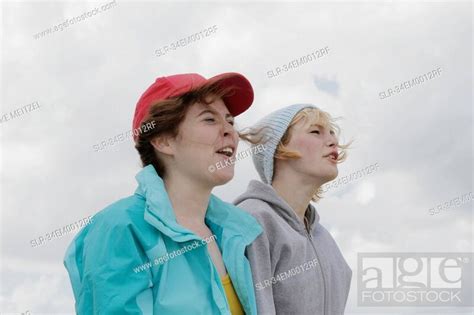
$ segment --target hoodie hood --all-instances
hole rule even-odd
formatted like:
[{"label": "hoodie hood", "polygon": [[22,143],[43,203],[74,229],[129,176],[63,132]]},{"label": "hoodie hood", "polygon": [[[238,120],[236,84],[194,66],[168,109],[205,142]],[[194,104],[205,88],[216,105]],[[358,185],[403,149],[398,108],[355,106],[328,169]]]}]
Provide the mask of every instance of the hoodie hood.
[{"label": "hoodie hood", "polygon": [[[272,186],[268,184],[255,180],[251,180],[248,185],[247,190],[241,195],[235,199],[233,203],[238,206],[241,203],[250,199],[262,201],[270,205],[271,208],[295,230],[303,234],[306,234],[305,225],[300,220],[294,211],[283,198],[281,198]],[[310,203],[306,211],[305,216],[309,224],[309,231],[313,232],[319,222],[320,218],[314,206]]]}]

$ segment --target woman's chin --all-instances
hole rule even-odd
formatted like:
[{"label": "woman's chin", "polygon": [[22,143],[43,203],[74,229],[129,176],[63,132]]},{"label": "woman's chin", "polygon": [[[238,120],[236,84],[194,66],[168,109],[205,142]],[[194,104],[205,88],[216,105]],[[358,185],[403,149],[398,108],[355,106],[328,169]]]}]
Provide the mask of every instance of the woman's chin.
[{"label": "woman's chin", "polygon": [[323,183],[326,183],[332,181],[337,178],[338,174],[338,170],[336,169],[334,170],[329,171],[322,173],[324,174],[318,173],[319,174],[314,174],[315,181],[319,183],[322,180]]},{"label": "woman's chin", "polygon": [[331,181],[337,178],[338,174],[337,168],[334,172],[330,172],[330,174],[328,174],[329,179],[330,177],[329,181]]},{"label": "woman's chin", "polygon": [[213,182],[214,182],[216,186],[223,185],[230,181],[234,176],[234,170],[229,168],[230,169],[226,169],[218,170],[212,174]]}]

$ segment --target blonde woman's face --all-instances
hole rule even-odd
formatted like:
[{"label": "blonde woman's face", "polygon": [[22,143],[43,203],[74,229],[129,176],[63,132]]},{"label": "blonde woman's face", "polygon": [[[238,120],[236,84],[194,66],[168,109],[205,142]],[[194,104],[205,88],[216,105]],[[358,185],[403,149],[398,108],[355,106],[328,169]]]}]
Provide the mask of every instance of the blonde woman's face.
[{"label": "blonde woman's face", "polygon": [[179,133],[173,144],[175,165],[181,172],[185,172],[189,176],[203,181],[212,186],[223,185],[234,177],[234,164],[229,163],[228,159],[235,158],[238,144],[238,135],[233,125],[234,119],[228,110],[222,98],[218,98],[208,105],[206,104],[196,103],[190,107],[183,122],[180,126]]},{"label": "blonde woman's face", "polygon": [[307,121],[307,119],[300,119],[296,124],[291,127],[289,143],[286,146],[289,150],[298,152],[302,158],[288,160],[288,162],[295,171],[300,173],[305,176],[314,177],[320,183],[324,183],[332,180],[337,177],[338,173],[337,164],[337,156],[332,156],[337,150],[338,139],[336,137],[334,131],[324,127],[321,125]]}]

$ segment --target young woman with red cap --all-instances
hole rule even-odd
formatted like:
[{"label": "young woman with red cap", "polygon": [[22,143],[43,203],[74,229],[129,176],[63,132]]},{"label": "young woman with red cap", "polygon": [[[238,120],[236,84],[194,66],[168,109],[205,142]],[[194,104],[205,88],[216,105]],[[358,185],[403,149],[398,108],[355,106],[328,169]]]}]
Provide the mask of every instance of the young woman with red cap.
[{"label": "young woman with red cap", "polygon": [[233,165],[217,169],[212,166],[235,157],[239,137],[233,126],[234,117],[245,111],[253,101],[253,90],[247,79],[238,73],[226,73],[207,80],[198,74],[184,74],[158,78],[144,93],[137,104],[133,125],[134,131],[138,129],[144,132],[135,133],[135,143],[144,168],[137,175],[138,186],[134,195],[118,201],[96,214],[92,223],[83,229],[68,248],[64,263],[69,273],[76,301],[76,313],[81,314],[244,314],[257,314],[250,264],[244,255],[246,247],[263,231],[254,218],[231,204],[224,202],[210,192],[214,187],[227,183],[234,175]]}]

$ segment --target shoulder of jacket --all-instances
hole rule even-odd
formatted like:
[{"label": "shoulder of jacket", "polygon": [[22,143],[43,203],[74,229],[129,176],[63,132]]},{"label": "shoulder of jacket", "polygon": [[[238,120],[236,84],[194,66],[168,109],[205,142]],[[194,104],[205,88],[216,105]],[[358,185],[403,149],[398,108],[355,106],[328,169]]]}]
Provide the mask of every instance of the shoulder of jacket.
[{"label": "shoulder of jacket", "polygon": [[94,215],[91,221],[93,225],[102,229],[107,227],[120,228],[126,228],[132,225],[139,225],[143,220],[145,208],[145,200],[137,195],[136,194],[121,199],[109,205]]},{"label": "shoulder of jacket", "polygon": [[247,199],[235,205],[237,207],[252,215],[258,219],[263,218],[269,218],[275,216],[274,210],[272,208],[268,203],[259,199]]},{"label": "shoulder of jacket", "polygon": [[285,225],[284,221],[267,202],[263,201],[259,199],[248,199],[236,205],[240,208],[252,215],[259,223],[263,229],[263,233],[259,236],[262,238],[267,238],[271,244],[273,238],[280,234]]}]

